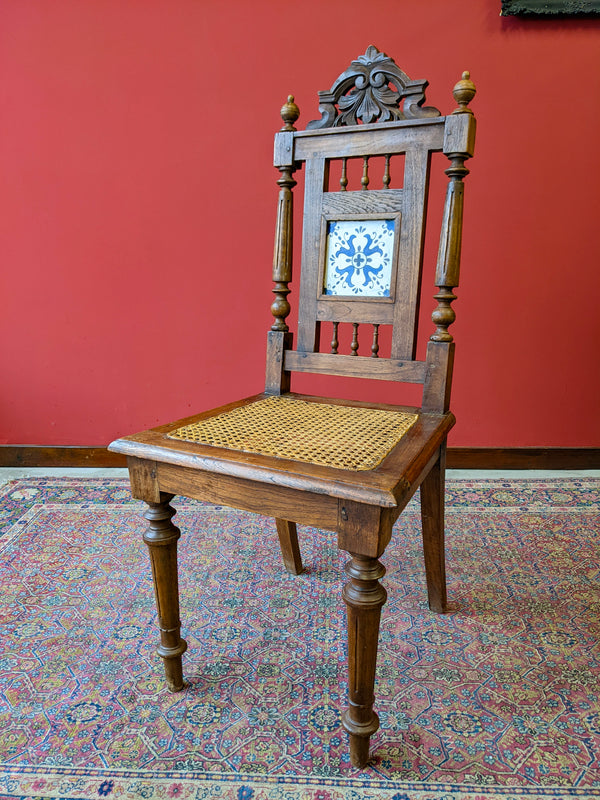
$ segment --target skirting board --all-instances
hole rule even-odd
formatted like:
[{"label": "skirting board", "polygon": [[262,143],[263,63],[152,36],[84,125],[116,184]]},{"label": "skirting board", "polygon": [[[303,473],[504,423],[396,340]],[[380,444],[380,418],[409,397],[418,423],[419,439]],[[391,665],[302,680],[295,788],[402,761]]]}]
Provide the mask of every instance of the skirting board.
[{"label": "skirting board", "polygon": [[[600,469],[600,448],[457,448],[448,448],[447,467],[457,469]],[[93,468],[117,468],[126,466],[125,456],[107,451],[104,447],[64,446],[0,445],[0,467]]]}]

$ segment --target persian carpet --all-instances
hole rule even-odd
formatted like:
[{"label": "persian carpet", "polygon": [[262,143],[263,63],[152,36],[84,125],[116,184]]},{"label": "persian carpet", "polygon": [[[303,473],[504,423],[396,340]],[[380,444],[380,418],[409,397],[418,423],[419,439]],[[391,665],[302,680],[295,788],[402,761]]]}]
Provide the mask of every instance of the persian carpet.
[{"label": "persian carpet", "polygon": [[162,663],[155,652],[156,620],[148,557],[141,539],[143,504],[131,499],[126,480],[62,479],[15,480],[0,489],[1,604],[0,609],[0,797],[93,799],[100,798],[218,798],[224,800],[490,800],[600,798],[600,653],[599,482],[595,479],[450,481],[447,492],[447,543],[449,592],[459,609],[446,616],[427,610],[417,500],[402,514],[384,558],[388,601],[383,610],[376,691],[381,727],[372,740],[373,762],[362,772],[352,769],[340,720],[346,697],[345,611],[340,596],[345,555],[336,549],[335,535],[310,528],[299,528],[306,573],[296,578],[283,571],[274,524],[269,519],[181,498],[176,499],[183,631],[190,647],[183,660],[188,687],[172,695],[163,686]]}]

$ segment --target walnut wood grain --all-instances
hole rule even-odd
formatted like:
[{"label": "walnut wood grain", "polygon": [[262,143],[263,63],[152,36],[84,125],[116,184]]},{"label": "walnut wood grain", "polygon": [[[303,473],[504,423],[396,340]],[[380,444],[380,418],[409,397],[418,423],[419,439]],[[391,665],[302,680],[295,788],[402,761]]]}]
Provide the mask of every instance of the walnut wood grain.
[{"label": "walnut wood grain", "polygon": [[336,219],[340,219],[346,216],[356,219],[358,215],[382,214],[393,215],[401,212],[403,205],[404,193],[402,189],[371,190],[366,197],[362,191],[328,192],[324,192],[322,206],[322,213]]},{"label": "walnut wood grain", "polygon": [[241,479],[208,471],[200,471],[171,464],[161,463],[158,468],[159,482],[162,490],[167,491],[177,489],[178,493],[191,498],[228,506],[280,519],[285,518],[289,521],[310,525],[327,530],[336,531],[338,516],[338,499],[319,492],[312,494],[286,486],[267,485],[248,479]]},{"label": "walnut wood grain", "polygon": [[450,395],[453,371],[455,347],[454,342],[447,342],[429,341],[427,348],[427,362],[428,367],[424,385],[422,401],[422,411],[444,413],[448,411],[450,402]]},{"label": "walnut wood grain", "polygon": [[338,518],[337,522],[338,548],[371,557],[377,557],[382,554],[390,540],[396,509],[383,508],[349,500],[339,500],[338,505]]},{"label": "walnut wood grain", "polygon": [[325,223],[322,213],[322,205],[323,193],[328,181],[328,164],[324,158],[312,158],[305,166],[305,198],[299,305],[302,309],[298,324],[298,349],[307,352],[312,352],[317,348],[318,336],[318,327],[316,322],[317,304],[317,287],[320,270],[320,255],[322,251],[325,232]]},{"label": "walnut wood grain", "polygon": [[371,156],[383,156],[404,153],[413,145],[425,148],[432,152],[440,152],[443,148],[446,117],[433,120],[409,121],[396,123],[392,126],[384,124],[374,124],[356,129],[345,128],[319,131],[299,131],[294,134],[294,156],[297,162],[308,161],[317,158],[329,159],[336,158],[361,158],[367,153]]},{"label": "walnut wood grain", "polygon": [[296,372],[305,372],[354,377],[369,378],[377,380],[396,381],[410,383],[424,383],[428,369],[427,362],[403,361],[392,359],[378,358],[376,362],[370,356],[359,356],[325,353],[304,353],[290,350],[285,352],[284,361],[286,369]]},{"label": "walnut wood grain", "polygon": [[396,301],[394,309],[394,324],[390,357],[400,359],[415,359],[417,324],[420,296],[419,288],[422,268],[427,196],[429,183],[430,161],[430,151],[423,147],[414,147],[407,151],[405,159],[404,188],[405,202],[403,208],[402,225],[400,233],[398,274],[396,280]]},{"label": "walnut wood grain", "polygon": [[276,331],[270,330],[267,335],[266,373],[265,378],[265,392],[279,395],[290,391],[291,376],[289,370],[285,370],[285,353],[293,347],[293,334],[288,331]]},{"label": "walnut wood grain", "polygon": [[[385,297],[379,298],[373,298],[370,302],[357,298],[350,298],[342,296],[336,297],[323,295],[317,299],[316,310],[316,322],[331,321],[336,321],[350,324],[354,322],[372,324],[394,324],[394,312],[393,299]],[[297,350],[303,351],[299,341]],[[311,352],[305,348],[304,352]]]},{"label": "walnut wood grain", "polygon": [[158,481],[158,462],[136,458],[131,456],[127,458],[127,464],[129,472],[131,493],[134,498],[143,500],[149,503],[161,503],[161,493]]}]

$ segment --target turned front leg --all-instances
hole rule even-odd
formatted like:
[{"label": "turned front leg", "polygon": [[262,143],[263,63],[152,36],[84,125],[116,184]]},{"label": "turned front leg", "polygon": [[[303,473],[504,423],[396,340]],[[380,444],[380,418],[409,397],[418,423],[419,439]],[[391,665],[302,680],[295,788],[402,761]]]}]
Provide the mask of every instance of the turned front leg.
[{"label": "turned front leg", "polygon": [[343,717],[343,726],[350,735],[350,757],[352,765],[361,768],[368,762],[370,737],[379,729],[378,715],[373,711],[375,674],[381,610],[387,598],[386,590],[378,581],[386,573],[383,565],[375,558],[352,554],[352,558],[345,566],[349,579],[343,590],[343,597],[347,607],[349,674],[349,706]]},{"label": "turned front leg", "polygon": [[149,527],[143,538],[148,547],[151,561],[160,634],[160,641],[157,650],[164,662],[167,687],[172,692],[180,691],[184,685],[182,669],[182,654],[187,650],[187,642],[180,637],[180,627],[177,564],[177,542],[180,536],[180,530],[170,521],[176,512],[169,504],[174,495],[160,492],[161,503],[148,503],[149,508],[143,516],[149,521]]}]

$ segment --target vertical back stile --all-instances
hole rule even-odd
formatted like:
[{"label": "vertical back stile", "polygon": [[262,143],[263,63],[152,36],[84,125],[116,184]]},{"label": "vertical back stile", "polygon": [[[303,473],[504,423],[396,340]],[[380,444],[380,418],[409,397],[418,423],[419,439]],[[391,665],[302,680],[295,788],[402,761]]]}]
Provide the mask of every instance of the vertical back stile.
[{"label": "vertical back stile", "polygon": [[289,284],[292,279],[293,239],[293,196],[292,191],[296,183],[293,175],[298,167],[293,158],[293,138],[295,130],[294,123],[298,118],[300,112],[291,94],[281,110],[281,115],[284,125],[276,136],[274,157],[275,165],[281,174],[277,182],[280,188],[278,201],[272,277],[274,284],[273,291],[275,298],[271,306],[274,321],[268,334],[265,391],[280,394],[290,390],[290,374],[284,370],[284,352],[292,348],[293,338],[286,321],[291,309],[287,297],[290,291]]},{"label": "vertical back stile", "polygon": [[430,151],[427,147],[412,147],[406,151],[403,188],[404,196],[400,250],[402,262],[401,283],[398,287],[394,312],[391,357],[404,360],[413,360],[415,356],[417,331],[426,211],[429,181]]},{"label": "vertical back stile", "polygon": [[322,242],[322,201],[324,190],[328,183],[329,162],[323,157],[315,157],[306,160],[305,173],[305,192],[301,278],[299,305],[302,311],[298,324],[298,349],[304,352],[315,352],[318,342],[317,301],[317,289],[319,277],[319,260]]}]

